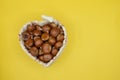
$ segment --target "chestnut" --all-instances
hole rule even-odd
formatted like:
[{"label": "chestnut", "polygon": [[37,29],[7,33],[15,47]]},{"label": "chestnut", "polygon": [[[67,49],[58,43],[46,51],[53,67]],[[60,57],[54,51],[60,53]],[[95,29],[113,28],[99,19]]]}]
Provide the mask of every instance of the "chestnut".
[{"label": "chestnut", "polygon": [[53,56],[57,56],[56,55],[58,52],[59,51],[55,48],[53,48],[51,53]]},{"label": "chestnut", "polygon": [[35,39],[35,45],[36,47],[40,47],[43,42],[41,39],[37,39],[36,41]]},{"label": "chestnut", "polygon": [[57,49],[61,47],[63,44],[62,42],[58,41],[59,42],[55,43],[55,48],[57,48]]},{"label": "chestnut", "polygon": [[38,59],[42,61],[44,61],[44,59],[43,55],[41,56],[39,56]]},{"label": "chestnut", "polygon": [[42,31],[45,32],[49,33],[50,27],[51,26],[46,25],[42,27]]},{"label": "chestnut", "polygon": [[28,25],[27,28],[28,31],[33,31],[35,28],[36,27],[32,25]]},{"label": "chestnut", "polygon": [[38,49],[35,47],[33,47],[29,50],[32,56],[38,56]]},{"label": "chestnut", "polygon": [[27,40],[31,38],[30,34],[27,32],[23,32],[22,35],[22,39],[26,41]]},{"label": "chestnut", "polygon": [[42,45],[42,49],[43,53],[46,53],[44,54],[49,53],[51,52],[51,45],[47,43],[45,43]]},{"label": "chestnut", "polygon": [[56,41],[57,40],[53,37],[50,37],[48,41],[51,45],[54,45]]},{"label": "chestnut", "polygon": [[44,54],[43,57],[44,62],[48,62],[52,59],[52,55],[50,54]]},{"label": "chestnut", "polygon": [[54,37],[55,37],[59,34],[59,30],[56,26],[55,28],[52,28],[50,32],[50,35]]},{"label": "chestnut", "polygon": [[41,35],[41,31],[39,30],[34,30],[33,33],[34,37],[35,36]]},{"label": "chestnut", "polygon": [[49,34],[48,33],[44,33],[41,35],[41,39],[44,41],[48,40],[49,38]]},{"label": "chestnut", "polygon": [[58,26],[54,23],[50,23],[50,26],[53,28]]},{"label": "chestnut", "polygon": [[57,41],[63,41],[64,39],[64,35],[63,34],[59,34],[57,37]]},{"label": "chestnut", "polygon": [[33,45],[33,41],[34,40],[30,39],[25,42],[25,46],[32,46]]}]

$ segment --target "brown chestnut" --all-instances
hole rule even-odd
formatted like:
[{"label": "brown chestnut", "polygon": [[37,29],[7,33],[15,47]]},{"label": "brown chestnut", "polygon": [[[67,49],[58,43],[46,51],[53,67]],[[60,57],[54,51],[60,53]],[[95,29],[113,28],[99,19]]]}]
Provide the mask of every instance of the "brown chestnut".
[{"label": "brown chestnut", "polygon": [[49,33],[50,27],[51,26],[46,25],[42,27],[42,31],[45,32]]},{"label": "brown chestnut", "polygon": [[30,39],[25,42],[25,46],[32,46],[33,45],[33,41],[34,40]]},{"label": "brown chestnut", "polygon": [[33,33],[34,37],[35,36],[41,35],[41,31],[39,30],[34,30]]},{"label": "brown chestnut", "polygon": [[45,43],[42,45],[42,49],[43,53],[46,53],[44,54],[49,53],[51,52],[51,45],[47,43]]},{"label": "brown chestnut", "polygon": [[54,45],[56,41],[57,40],[53,37],[50,37],[48,41],[51,45]]},{"label": "brown chestnut", "polygon": [[53,48],[51,53],[53,56],[57,56],[56,55],[58,52],[59,51],[55,48]]},{"label": "brown chestnut", "polygon": [[44,33],[41,35],[41,39],[44,41],[48,40],[49,38],[49,34],[48,33]]},{"label": "brown chestnut", "polygon": [[32,47],[30,50],[31,55],[36,56],[38,56],[38,49],[36,47]]},{"label": "brown chestnut", "polygon": [[55,28],[52,28],[50,32],[50,35],[54,37],[55,37],[59,34],[59,30],[56,26]]},{"label": "brown chestnut", "polygon": [[50,26],[53,28],[58,26],[54,23],[50,23]]},{"label": "brown chestnut", "polygon": [[64,35],[60,34],[57,36],[57,41],[63,41],[64,39]]},{"label": "brown chestnut", "polygon": [[31,38],[30,34],[27,32],[23,32],[22,35],[22,39],[26,41],[27,40]]},{"label": "brown chestnut", "polygon": [[36,39],[35,41],[35,45],[36,47],[40,47],[43,42],[41,39]]},{"label": "brown chestnut", "polygon": [[52,59],[52,55],[50,54],[44,54],[43,57],[44,62],[48,62]]},{"label": "brown chestnut", "polygon": [[59,41],[60,42],[55,43],[55,48],[57,48],[57,49],[61,47],[63,44],[63,43]]},{"label": "brown chestnut", "polygon": [[43,55],[38,57],[40,59],[38,60],[44,61],[44,59]]},{"label": "brown chestnut", "polygon": [[28,31],[33,31],[35,28],[36,27],[32,25],[28,25],[27,28]]}]

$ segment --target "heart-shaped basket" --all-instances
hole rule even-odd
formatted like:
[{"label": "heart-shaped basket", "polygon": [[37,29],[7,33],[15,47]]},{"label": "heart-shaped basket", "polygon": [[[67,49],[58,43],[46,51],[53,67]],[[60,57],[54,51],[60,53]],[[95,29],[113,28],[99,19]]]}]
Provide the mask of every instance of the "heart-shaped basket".
[{"label": "heart-shaped basket", "polygon": [[[22,48],[26,53],[28,55],[34,60],[43,65],[46,67],[47,67],[52,63],[58,58],[58,55],[59,57],[62,52],[66,44],[67,40],[67,36],[65,28],[60,22],[53,18],[48,16],[42,15],[43,21],[38,22],[40,21],[35,21],[29,22],[24,25],[20,31],[19,36],[19,38],[20,44]],[[29,25],[33,23],[35,23],[41,26],[45,25],[46,24],[51,22],[53,22],[58,25],[61,26],[64,32],[64,38],[62,47],[60,48],[56,56],[54,58],[53,56],[53,60],[52,58],[48,63],[45,63],[41,61],[35,57],[31,55],[24,45],[24,42],[22,36],[21,36],[23,32],[27,29],[27,25]]]}]

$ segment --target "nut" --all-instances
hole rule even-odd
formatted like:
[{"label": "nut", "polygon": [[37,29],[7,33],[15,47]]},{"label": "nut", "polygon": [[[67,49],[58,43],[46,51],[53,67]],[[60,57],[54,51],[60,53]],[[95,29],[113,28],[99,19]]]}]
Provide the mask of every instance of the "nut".
[{"label": "nut", "polygon": [[40,59],[38,60],[44,61],[44,59],[43,55],[38,57]]},{"label": "nut", "polygon": [[32,47],[30,50],[31,55],[36,56],[38,56],[38,49],[36,47]]},{"label": "nut", "polygon": [[28,31],[33,31],[35,28],[36,27],[32,25],[28,25],[27,28]]},{"label": "nut", "polygon": [[48,42],[52,45],[54,45],[56,41],[57,40],[53,37],[50,37]]},{"label": "nut", "polygon": [[59,30],[56,26],[54,29],[53,27],[51,31],[50,32],[51,36],[55,37],[59,34]]},{"label": "nut", "polygon": [[58,26],[54,23],[50,23],[50,26],[53,28]]},{"label": "nut", "polygon": [[53,48],[51,53],[53,56],[57,56],[56,55],[58,52],[59,51],[55,48]]},{"label": "nut", "polygon": [[44,41],[48,40],[49,38],[49,34],[48,33],[44,33],[41,35],[41,39]]},{"label": "nut", "polygon": [[34,40],[30,39],[25,42],[25,46],[29,46],[29,47],[33,45],[33,41]]},{"label": "nut", "polygon": [[43,53],[46,53],[44,54],[49,53],[51,52],[51,45],[47,44],[49,43],[45,43],[42,45],[42,49]]},{"label": "nut", "polygon": [[63,41],[64,39],[64,35],[63,34],[59,34],[57,37],[57,41]]},{"label": "nut", "polygon": [[42,27],[43,32],[45,32],[49,33],[50,29],[50,26],[46,25]]},{"label": "nut", "polygon": [[41,31],[39,30],[34,30],[33,33],[34,37],[35,36],[41,35]]},{"label": "nut", "polygon": [[40,47],[43,42],[41,39],[37,39],[35,42],[35,46],[38,47]]},{"label": "nut", "polygon": [[55,43],[55,48],[57,48],[57,49],[61,47],[63,44],[63,43],[59,41],[60,42]]},{"label": "nut", "polygon": [[43,57],[44,62],[48,62],[52,59],[52,55],[50,54],[44,54]]},{"label": "nut", "polygon": [[28,32],[23,32],[22,35],[22,39],[26,41],[26,40],[30,39],[31,36],[30,35]]}]

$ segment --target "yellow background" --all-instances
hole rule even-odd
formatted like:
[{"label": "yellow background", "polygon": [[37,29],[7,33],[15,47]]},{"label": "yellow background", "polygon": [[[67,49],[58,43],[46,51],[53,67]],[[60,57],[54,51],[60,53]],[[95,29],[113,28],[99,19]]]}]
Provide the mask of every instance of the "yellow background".
[{"label": "yellow background", "polygon": [[[0,0],[0,80],[120,80],[120,0],[58,0],[60,1],[54,0]],[[42,14],[49,15],[47,16],[52,16],[64,24],[67,31],[68,37],[68,42],[66,47],[64,50],[62,55],[58,58],[54,64],[47,68],[45,68],[41,65],[34,61],[28,56],[25,53],[22,49],[19,44],[18,38],[18,34],[22,26],[27,22],[35,20],[41,20],[41,16]]]}]

